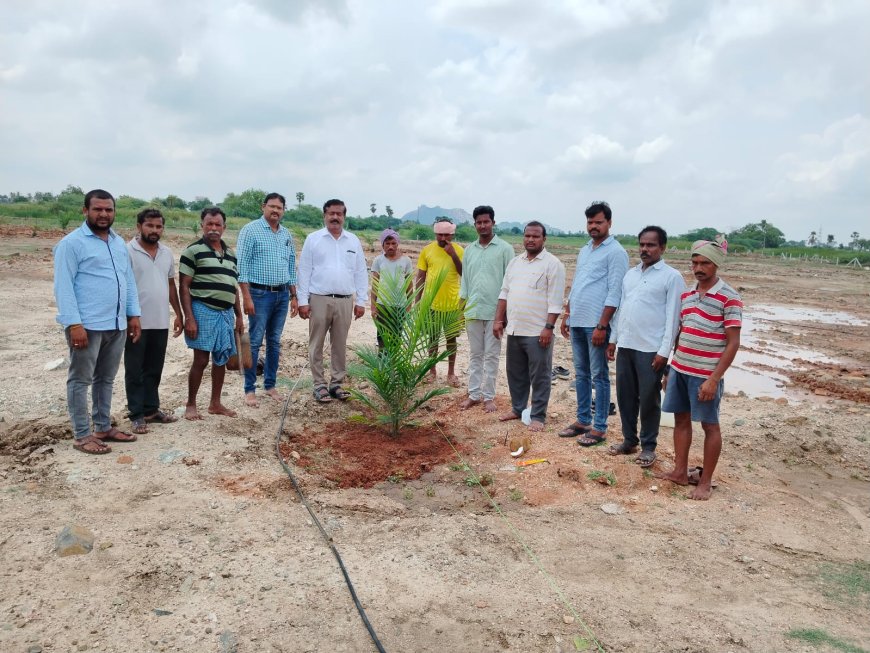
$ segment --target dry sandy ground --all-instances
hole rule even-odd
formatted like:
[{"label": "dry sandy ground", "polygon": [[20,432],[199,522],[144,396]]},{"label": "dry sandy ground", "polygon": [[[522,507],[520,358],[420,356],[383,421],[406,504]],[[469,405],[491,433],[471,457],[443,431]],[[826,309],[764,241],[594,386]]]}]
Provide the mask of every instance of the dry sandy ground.
[{"label": "dry sandy ground", "polygon": [[[503,512],[495,511],[460,459],[437,461],[416,481],[394,476],[370,489],[339,489],[314,468],[295,468],[308,499],[341,553],[366,612],[387,651],[759,651],[870,650],[870,355],[867,325],[791,322],[771,327],[780,340],[836,360],[813,364],[797,353],[755,366],[761,380],[769,368],[803,366],[800,384],[781,389],[787,398],[742,396],[740,383],[731,381],[722,419],[725,443],[715,493],[708,503],[686,500],[686,490],[652,478],[628,460],[609,457],[602,446],[588,451],[554,435],[573,415],[572,388],[567,380],[555,383],[547,432],[534,437],[531,455],[551,462],[517,470],[503,443],[506,434],[522,434],[521,423],[501,424],[481,411],[459,412],[460,390],[440,399],[419,420],[453,436],[473,474],[490,476],[488,489]],[[0,383],[0,651],[374,651],[333,558],[274,456],[280,405],[272,401],[256,410],[243,407],[241,379],[230,376],[224,399],[240,416],[155,427],[137,443],[116,445],[110,456],[86,456],[71,449],[65,405],[65,370],[44,371],[45,364],[66,355],[61,331],[53,321],[50,240],[0,234],[0,361],[6,371]],[[724,276],[742,291],[750,313],[754,304],[835,309],[869,320],[868,272],[744,259],[733,262]],[[316,407],[306,386],[292,394],[284,438],[288,448],[301,447],[309,434],[349,425],[360,410],[352,404]],[[162,390],[164,406],[174,410],[184,403],[189,354],[181,340],[171,340]],[[281,374],[284,393],[305,371],[306,325],[298,320],[287,321]],[[60,557],[53,551],[56,534],[69,523],[89,528],[97,540],[87,555]],[[795,629],[821,629],[839,648],[786,636]],[[661,429],[658,469],[667,469],[672,459],[671,430]],[[370,343],[374,330],[368,316],[353,325],[352,340]],[[125,427],[123,369],[116,383],[114,413]],[[559,339],[555,361],[570,368],[570,347]],[[613,487],[588,478],[595,471],[613,474]],[[177,253],[190,236],[182,234],[168,240]],[[618,441],[618,418],[611,418],[610,439]],[[601,511],[604,504],[616,504],[618,515]],[[573,252],[562,253],[572,274]],[[766,340],[752,347],[778,349]],[[697,440],[692,461],[701,462]]]}]

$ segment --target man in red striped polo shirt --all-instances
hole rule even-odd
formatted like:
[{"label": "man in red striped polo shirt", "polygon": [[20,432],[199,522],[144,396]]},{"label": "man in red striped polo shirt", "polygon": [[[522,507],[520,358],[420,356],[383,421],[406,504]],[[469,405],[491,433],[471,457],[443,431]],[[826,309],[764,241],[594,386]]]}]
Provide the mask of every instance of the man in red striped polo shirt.
[{"label": "man in red striped polo shirt", "polygon": [[[666,380],[666,394],[661,411],[674,413],[675,424],[674,432],[675,465],[673,471],[661,477],[681,485],[698,484],[688,497],[698,500],[707,500],[712,492],[712,478],[721,450],[722,441],[719,423],[719,407],[724,388],[723,375],[733,361],[739,347],[743,305],[739,294],[718,276],[718,271],[725,261],[728,244],[718,235],[716,241],[696,241],[692,247],[691,265],[696,284],[681,295],[680,329],[670,371]],[[705,434],[703,467],[689,470],[688,463],[693,421],[699,421]]]}]

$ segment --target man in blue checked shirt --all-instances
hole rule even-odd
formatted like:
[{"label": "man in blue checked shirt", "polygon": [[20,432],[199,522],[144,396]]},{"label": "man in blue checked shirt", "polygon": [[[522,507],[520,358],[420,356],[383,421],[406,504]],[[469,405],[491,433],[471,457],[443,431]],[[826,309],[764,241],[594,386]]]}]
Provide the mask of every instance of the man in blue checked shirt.
[{"label": "man in blue checked shirt", "polygon": [[[123,432],[111,425],[111,404],[113,384],[128,335],[135,344],[140,338],[140,309],[135,281],[125,241],[111,229],[115,218],[115,204],[113,196],[105,190],[97,189],[85,194],[83,212],[85,223],[63,238],[54,248],[54,291],[58,312],[56,320],[63,326],[70,353],[70,361],[67,384],[67,401],[74,432],[74,448],[87,454],[108,454],[113,449],[104,442],[134,442],[137,437]],[[92,391],[93,416],[88,411],[88,388]]]},{"label": "man in blue checked shirt", "polygon": [[278,401],[283,400],[275,387],[280,354],[280,340],[288,312],[293,318],[298,312],[296,289],[297,280],[295,247],[291,233],[280,224],[286,205],[285,197],[274,192],[266,195],[262,207],[262,217],[245,225],[239,232],[236,250],[244,313],[248,315],[251,353],[255,365],[245,371],[245,403],[251,407],[259,407],[255,392],[256,380],[256,363],[264,337],[266,341],[266,350],[263,385],[265,394]]}]

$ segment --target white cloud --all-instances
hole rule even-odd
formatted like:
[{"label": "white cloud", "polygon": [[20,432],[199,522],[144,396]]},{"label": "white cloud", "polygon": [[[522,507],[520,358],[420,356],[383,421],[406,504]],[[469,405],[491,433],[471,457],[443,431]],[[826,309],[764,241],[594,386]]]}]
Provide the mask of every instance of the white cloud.
[{"label": "white cloud", "polygon": [[254,186],[303,193],[314,203],[335,195],[347,199],[351,212],[366,212],[369,203],[389,204],[400,214],[422,203],[471,208],[482,201],[514,220],[541,218],[564,228],[576,228],[574,215],[547,215],[553,205],[580,206],[604,196],[613,203],[621,231],[634,232],[649,221],[649,208],[679,199],[686,210],[674,212],[665,228],[676,234],[700,225],[725,226],[762,213],[783,230],[805,236],[825,207],[834,206],[845,229],[866,220],[870,171],[866,101],[870,85],[863,62],[870,59],[870,41],[864,34],[870,6],[860,0],[757,2],[747,1],[601,0],[441,0],[433,4],[347,0],[280,2],[276,0],[157,0],[153,2],[7,0],[0,11],[0,192],[58,190],[71,183],[138,195],[222,196]]}]

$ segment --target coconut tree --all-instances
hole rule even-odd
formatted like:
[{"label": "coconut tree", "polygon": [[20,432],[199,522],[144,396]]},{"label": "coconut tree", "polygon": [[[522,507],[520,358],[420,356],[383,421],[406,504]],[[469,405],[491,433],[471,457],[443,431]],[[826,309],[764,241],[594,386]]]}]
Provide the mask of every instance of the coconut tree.
[{"label": "coconut tree", "polygon": [[[431,399],[451,391],[445,387],[423,388],[432,369],[449,356],[444,335],[461,330],[463,307],[450,311],[431,311],[432,303],[445,278],[445,271],[429,279],[419,300],[415,302],[411,276],[403,280],[395,276],[383,275],[374,284],[374,291],[382,306],[378,318],[383,344],[382,350],[371,346],[355,346],[354,350],[360,361],[353,366],[354,374],[368,381],[371,393],[366,395],[357,390],[351,390],[352,395],[374,412],[376,423],[386,426],[392,436],[398,436],[401,428],[408,423],[414,413]],[[432,344],[438,340],[440,345],[438,353],[432,355]]]}]

